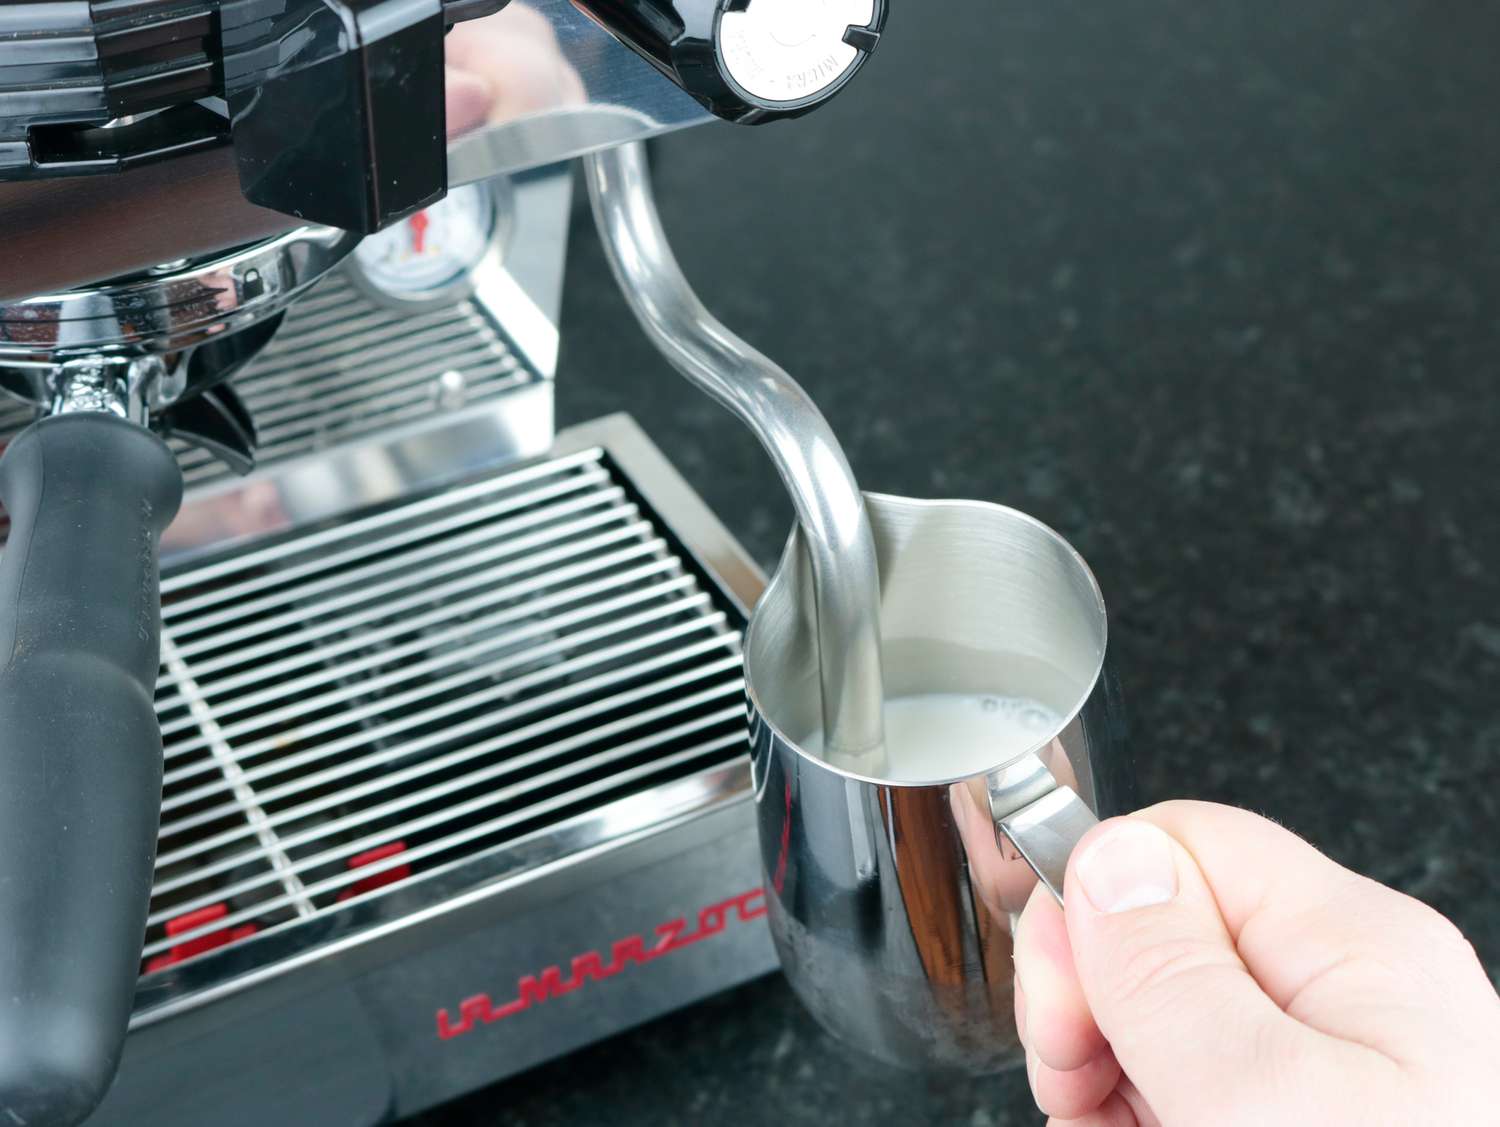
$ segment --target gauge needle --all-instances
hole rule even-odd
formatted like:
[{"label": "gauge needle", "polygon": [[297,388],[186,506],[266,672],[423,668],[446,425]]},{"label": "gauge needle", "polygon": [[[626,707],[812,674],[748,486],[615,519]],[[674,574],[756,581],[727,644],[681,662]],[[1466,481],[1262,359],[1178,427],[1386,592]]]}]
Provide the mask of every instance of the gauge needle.
[{"label": "gauge needle", "polygon": [[416,254],[421,255],[424,251],[425,236],[430,223],[426,210],[418,212],[411,216],[409,223],[411,228],[413,249]]}]

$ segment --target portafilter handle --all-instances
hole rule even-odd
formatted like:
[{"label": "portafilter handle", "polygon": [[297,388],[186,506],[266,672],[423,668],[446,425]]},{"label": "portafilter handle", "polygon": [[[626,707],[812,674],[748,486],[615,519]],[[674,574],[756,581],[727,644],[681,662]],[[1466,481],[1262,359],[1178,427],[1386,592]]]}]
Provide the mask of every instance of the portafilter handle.
[{"label": "portafilter handle", "polygon": [[182,475],[168,446],[128,414],[129,390],[115,396],[102,381],[82,381],[50,414],[18,434],[0,459],[0,495],[11,527],[0,563],[0,922],[0,1106],[17,1122],[68,1126],[83,1121],[104,1096],[119,1062],[138,978],[154,865],[162,781],[162,742],[152,698],[158,673],[160,617],[158,544],[182,500]]},{"label": "portafilter handle", "polygon": [[245,473],[253,460],[254,424],[226,381],[269,341],[289,305],[352,251],[358,237],[329,228],[302,228],[266,242],[93,287],[0,306],[0,388],[47,413],[12,440],[0,461],[0,497],[11,523],[0,564],[0,1109],[17,1122],[65,1127],[85,1119],[105,1095],[119,1063],[138,981],[154,871],[163,774],[162,740],[154,704],[161,626],[158,545],[181,504],[184,483],[176,458],[155,430],[195,441]]}]

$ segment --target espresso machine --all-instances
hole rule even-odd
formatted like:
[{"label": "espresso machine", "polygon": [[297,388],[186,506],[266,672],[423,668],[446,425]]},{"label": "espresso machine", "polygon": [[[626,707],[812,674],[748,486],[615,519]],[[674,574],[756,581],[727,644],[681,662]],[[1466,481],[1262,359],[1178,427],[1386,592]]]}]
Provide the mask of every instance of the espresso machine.
[{"label": "espresso machine", "polygon": [[563,260],[574,187],[570,160],[718,118],[750,125],[805,114],[842,90],[878,45],[886,0],[15,0],[0,7],[0,490],[7,520],[0,595],[0,1110],[24,1124],[377,1123],[406,1116],[772,970],[748,768],[740,634],[764,579],[723,526],[626,414],[556,431],[553,412]]}]

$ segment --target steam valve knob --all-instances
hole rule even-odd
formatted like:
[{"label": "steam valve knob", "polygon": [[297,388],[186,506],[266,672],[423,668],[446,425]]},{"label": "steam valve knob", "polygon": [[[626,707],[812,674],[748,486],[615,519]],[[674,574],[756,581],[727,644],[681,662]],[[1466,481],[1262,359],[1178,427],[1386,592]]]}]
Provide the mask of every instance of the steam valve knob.
[{"label": "steam valve knob", "polygon": [[722,119],[750,124],[798,116],[819,106],[839,92],[863,65],[877,45],[886,20],[887,0],[574,0],[574,4]]}]

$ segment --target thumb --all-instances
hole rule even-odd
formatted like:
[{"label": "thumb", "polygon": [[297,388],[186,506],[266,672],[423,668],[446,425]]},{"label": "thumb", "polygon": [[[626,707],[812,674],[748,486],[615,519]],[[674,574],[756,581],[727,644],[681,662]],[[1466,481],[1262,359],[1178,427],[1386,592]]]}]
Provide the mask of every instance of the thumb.
[{"label": "thumb", "polygon": [[450,65],[445,73],[445,102],[448,137],[453,138],[474,130],[486,122],[497,101],[496,93],[489,82],[481,75],[458,69]]},{"label": "thumb", "polygon": [[1076,969],[1088,1006],[1123,1070],[1163,1124],[1266,1123],[1266,1098],[1279,1092],[1278,1106],[1285,1111],[1287,1095],[1318,1071],[1358,1064],[1336,1059],[1354,1048],[1295,1022],[1266,995],[1241,960],[1210,887],[1191,854],[1167,832],[1144,819],[1122,817],[1093,829],[1073,853],[1065,883],[1065,915]]}]

